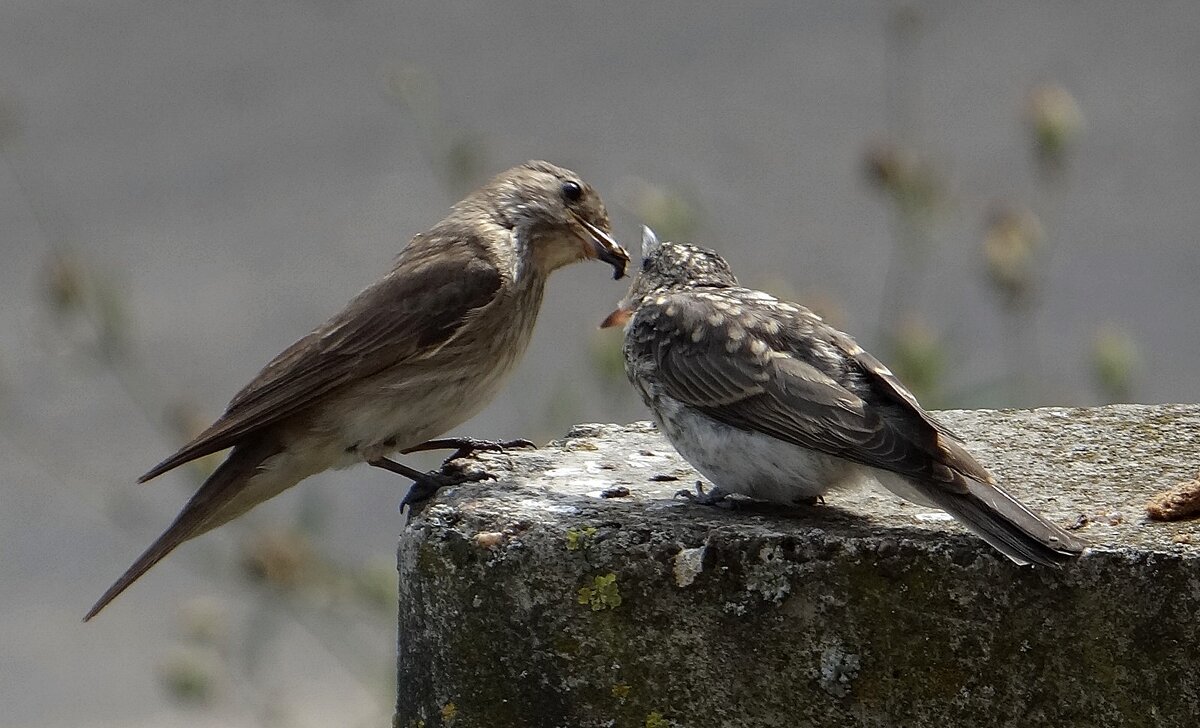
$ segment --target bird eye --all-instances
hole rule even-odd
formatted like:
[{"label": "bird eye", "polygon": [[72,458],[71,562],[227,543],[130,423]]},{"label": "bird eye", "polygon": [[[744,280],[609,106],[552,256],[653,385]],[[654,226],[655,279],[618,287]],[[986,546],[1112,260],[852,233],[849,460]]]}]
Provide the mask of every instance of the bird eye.
[{"label": "bird eye", "polygon": [[582,198],[583,190],[577,182],[569,181],[562,184],[561,190],[563,197],[569,202],[577,202]]}]

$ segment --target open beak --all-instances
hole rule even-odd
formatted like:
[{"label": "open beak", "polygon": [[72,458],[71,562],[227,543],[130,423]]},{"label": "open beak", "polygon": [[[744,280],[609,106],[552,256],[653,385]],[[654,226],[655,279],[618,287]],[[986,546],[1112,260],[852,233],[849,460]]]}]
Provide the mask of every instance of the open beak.
[{"label": "open beak", "polygon": [[596,258],[610,264],[614,270],[614,280],[618,280],[625,275],[627,265],[630,259],[626,251],[610,234],[584,219],[576,217],[577,221],[582,225],[589,235],[591,244]]},{"label": "open beak", "polygon": [[616,326],[623,326],[632,318],[633,312],[623,306],[619,306],[618,308],[608,315],[600,325],[600,328],[608,328]]}]

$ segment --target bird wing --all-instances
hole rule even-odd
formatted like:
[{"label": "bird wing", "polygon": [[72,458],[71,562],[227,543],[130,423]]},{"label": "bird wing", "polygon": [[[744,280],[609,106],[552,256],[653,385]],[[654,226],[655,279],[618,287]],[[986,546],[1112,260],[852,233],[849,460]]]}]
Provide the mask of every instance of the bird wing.
[{"label": "bird wing", "polygon": [[653,360],[663,392],[721,422],[743,430],[762,432],[793,444],[906,475],[942,483],[954,490],[966,490],[960,473],[990,482],[991,478],[939,424],[920,408],[912,394],[880,363],[860,348],[851,338],[827,326],[812,312],[742,288],[725,291],[692,291],[666,295],[644,304],[630,327],[630,352]]},{"label": "bird wing", "polygon": [[340,313],[278,355],[231,401],[225,413],[200,435],[140,478],[141,483],[184,463],[233,446],[247,436],[302,411],[332,391],[396,365],[427,357],[453,338],[473,312],[491,303],[502,285],[502,274],[486,255],[481,242],[461,239],[436,241],[418,235],[402,253],[390,274],[358,294]]}]

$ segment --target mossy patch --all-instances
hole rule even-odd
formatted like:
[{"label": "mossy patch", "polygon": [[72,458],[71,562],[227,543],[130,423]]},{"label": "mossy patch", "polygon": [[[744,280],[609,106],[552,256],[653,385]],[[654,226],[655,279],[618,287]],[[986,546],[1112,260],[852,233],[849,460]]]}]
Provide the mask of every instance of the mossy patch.
[{"label": "mossy patch", "polygon": [[582,587],[577,591],[577,602],[582,605],[589,605],[592,611],[601,611],[607,609],[615,609],[621,605],[622,598],[617,585],[617,575],[611,572],[607,574],[595,577],[591,585]]},{"label": "mossy patch", "polygon": [[585,527],[580,529],[572,528],[567,530],[566,537],[566,547],[568,551],[578,551],[587,547],[590,539],[594,537],[597,532],[596,527]]}]

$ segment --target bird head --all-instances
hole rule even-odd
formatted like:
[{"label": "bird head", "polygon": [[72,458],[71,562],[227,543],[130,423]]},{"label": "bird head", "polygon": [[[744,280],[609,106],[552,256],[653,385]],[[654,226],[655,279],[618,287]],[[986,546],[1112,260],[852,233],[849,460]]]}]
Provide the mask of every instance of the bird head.
[{"label": "bird head", "polygon": [[612,237],[609,218],[603,203],[597,192],[572,171],[541,161],[531,161],[498,175],[480,191],[500,224],[512,231],[517,246],[518,266],[527,266],[543,277],[558,268],[584,259],[598,259],[612,265],[615,280],[624,276],[629,255]]},{"label": "bird head", "polygon": [[737,281],[727,262],[714,251],[689,244],[660,241],[649,227],[643,226],[641,270],[634,277],[628,294],[622,299],[617,308],[601,324],[602,329],[627,323],[644,299],[649,296],[698,287],[716,287],[723,288],[737,286]]}]

